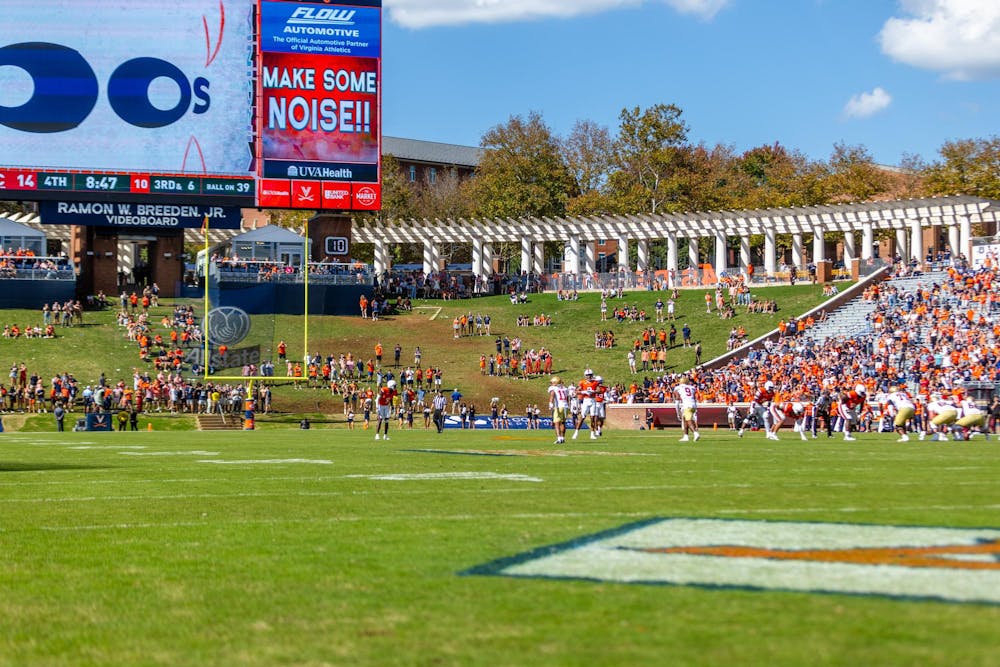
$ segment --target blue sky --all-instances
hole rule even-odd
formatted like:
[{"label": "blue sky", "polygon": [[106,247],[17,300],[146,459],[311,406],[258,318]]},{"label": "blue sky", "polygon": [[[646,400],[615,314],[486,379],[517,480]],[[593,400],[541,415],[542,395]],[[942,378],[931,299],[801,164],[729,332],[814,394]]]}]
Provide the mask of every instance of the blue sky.
[{"label": "blue sky", "polygon": [[682,108],[693,141],[734,146],[738,151],[776,141],[816,159],[827,159],[835,142],[866,145],[878,163],[897,164],[906,152],[934,160],[941,144],[950,139],[989,137],[1000,133],[1000,0],[384,0],[383,53],[383,133],[394,136],[477,146],[484,132],[514,116],[538,111],[557,135],[566,136],[577,120],[592,120],[616,132],[621,108],[671,102]]}]

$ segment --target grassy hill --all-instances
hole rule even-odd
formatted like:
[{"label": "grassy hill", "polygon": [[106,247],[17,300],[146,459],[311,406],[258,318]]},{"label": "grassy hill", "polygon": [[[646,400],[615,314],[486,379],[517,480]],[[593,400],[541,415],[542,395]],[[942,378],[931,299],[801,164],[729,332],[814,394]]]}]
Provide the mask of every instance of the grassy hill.
[{"label": "grassy hill", "polygon": [[[530,295],[528,303],[512,305],[505,296],[455,301],[415,301],[413,311],[374,322],[357,317],[314,316],[309,319],[309,352],[335,356],[350,352],[361,362],[374,357],[374,346],[380,341],[385,350],[383,363],[392,363],[395,344],[402,346],[402,366],[412,364],[415,346],[422,347],[422,366],[442,367],[447,391],[458,387],[468,399],[484,406],[495,395],[519,411],[526,404],[545,401],[546,378],[525,381],[480,375],[479,355],[494,353],[496,336],[521,337],[523,350],[544,347],[553,352],[553,370],[574,380],[589,366],[609,382],[630,381],[626,358],[628,348],[644,327],[653,326],[654,303],[662,293],[638,291],[608,301],[609,310],[622,303],[645,309],[650,318],[645,322],[600,322],[600,294],[582,293],[578,301],[558,301],[554,294]],[[29,372],[36,371],[47,382],[56,373],[69,372],[84,384],[96,383],[102,372],[112,381],[130,378],[134,369],[147,367],[116,322],[114,309],[86,313],[83,326],[57,329],[57,339],[0,339],[0,363],[28,365]],[[776,315],[748,314],[739,309],[734,319],[722,320],[714,313],[706,314],[703,290],[682,291],[676,307],[678,333],[685,323],[692,328],[692,340],[703,342],[703,362],[724,352],[730,327],[742,324],[752,338],[773,329],[779,319],[797,315],[822,301],[821,286],[800,285],[754,289],[755,298],[776,300],[780,308]],[[304,353],[302,318],[297,316],[256,316],[248,344],[260,344],[263,355],[276,357],[277,341],[286,340],[289,359],[301,359]],[[285,368],[276,368],[275,406],[281,412],[338,413],[341,408],[326,389],[295,389],[284,381]],[[461,314],[490,314],[493,335],[453,338],[452,319]],[[8,310],[0,312],[4,324],[41,325],[41,311]],[[670,370],[686,370],[694,364],[694,351],[680,347],[680,332],[677,347],[667,354]],[[532,316],[543,313],[552,317],[552,327],[516,327],[518,315]],[[594,335],[596,330],[613,330],[617,345],[612,349],[594,349]],[[158,322],[171,312],[176,302],[166,301],[152,313],[156,331],[167,333]],[[194,302],[196,314],[203,312],[201,302]]]}]

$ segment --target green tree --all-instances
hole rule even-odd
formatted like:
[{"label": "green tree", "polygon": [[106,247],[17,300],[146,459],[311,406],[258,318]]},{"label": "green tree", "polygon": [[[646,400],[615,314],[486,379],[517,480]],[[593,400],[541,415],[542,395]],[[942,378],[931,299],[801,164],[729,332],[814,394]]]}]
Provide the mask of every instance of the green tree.
[{"label": "green tree", "polygon": [[977,196],[992,199],[1000,199],[1000,136],[993,136],[986,139],[966,139],[947,142],[939,149],[941,160],[933,163],[924,170],[925,184],[929,194],[938,195],[954,195],[961,194]]},{"label": "green tree", "polygon": [[[389,153],[382,158],[382,206],[380,211],[354,213],[354,221],[362,225],[378,223],[390,224],[394,221],[413,217],[415,193],[404,176],[397,159]],[[374,260],[374,247],[370,244],[359,244],[351,248],[354,259],[369,262]],[[396,244],[392,247],[396,255],[393,262],[410,261],[409,257],[404,254],[406,250],[404,246]]]},{"label": "green tree", "polygon": [[574,193],[567,205],[567,212],[571,215],[592,215],[607,212],[610,206],[605,191],[613,164],[613,150],[614,144],[608,128],[587,120],[578,120],[568,136],[560,143],[565,162],[574,182]]},{"label": "green tree", "polygon": [[681,118],[682,110],[674,105],[659,104],[644,110],[637,107],[621,110],[619,135],[615,143],[615,171],[610,178],[610,187],[620,212],[642,212],[655,213],[682,209],[686,185],[681,173],[686,157],[688,127]]},{"label": "green tree", "polygon": [[827,187],[830,201],[841,202],[854,202],[871,200],[878,195],[888,193],[890,186],[890,178],[884,169],[875,164],[874,160],[867,148],[859,145],[852,146],[837,142],[834,146],[828,165]]},{"label": "green tree", "polygon": [[562,155],[558,141],[539,113],[531,112],[527,117],[513,116],[504,124],[493,127],[482,137],[482,146],[486,150],[469,188],[477,214],[484,217],[515,218],[530,216],[558,217],[565,214],[568,199],[573,187],[573,181]]}]

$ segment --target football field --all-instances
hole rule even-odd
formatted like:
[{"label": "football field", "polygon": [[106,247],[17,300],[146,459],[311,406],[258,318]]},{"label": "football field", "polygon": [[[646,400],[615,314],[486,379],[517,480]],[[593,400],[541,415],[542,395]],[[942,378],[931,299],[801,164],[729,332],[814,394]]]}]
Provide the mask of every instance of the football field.
[{"label": "football field", "polygon": [[908,442],[863,433],[853,444],[838,439],[764,441],[763,435],[707,431],[698,443],[679,443],[675,432],[618,431],[554,446],[552,431],[392,431],[390,440],[375,442],[371,431],[338,428],[221,433],[184,432],[0,434],[0,665],[12,665],[997,665],[1000,660],[1000,442]]}]

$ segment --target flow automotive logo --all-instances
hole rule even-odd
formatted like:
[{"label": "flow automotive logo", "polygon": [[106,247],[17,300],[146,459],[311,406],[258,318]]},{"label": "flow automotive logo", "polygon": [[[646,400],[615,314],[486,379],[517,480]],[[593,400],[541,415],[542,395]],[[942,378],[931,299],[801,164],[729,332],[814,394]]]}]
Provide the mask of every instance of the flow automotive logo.
[{"label": "flow automotive logo", "polygon": [[342,9],[299,7],[292,14],[286,23],[292,25],[335,26],[350,26],[356,23],[352,20],[357,11]]},{"label": "flow automotive logo", "polygon": [[848,594],[1000,604],[1000,528],[977,529],[704,519],[653,519],[507,558],[470,569],[461,574],[574,579],[626,583]]},{"label": "flow automotive logo", "polygon": [[[64,45],[45,42],[26,42],[0,47],[0,66],[21,69],[31,78],[34,90],[29,100],[18,106],[0,106],[0,124],[19,131],[35,133],[56,133],[74,129],[86,120],[99,101],[99,81],[92,67],[81,53]],[[112,109],[125,123],[144,128],[161,128],[175,123],[188,113],[203,114],[210,109],[209,80],[199,76],[190,81],[176,65],[158,58],[141,57],[126,61],[114,70],[107,83],[107,98]],[[161,77],[175,82],[179,92],[178,102],[170,109],[158,109],[149,99],[149,84]]]}]

